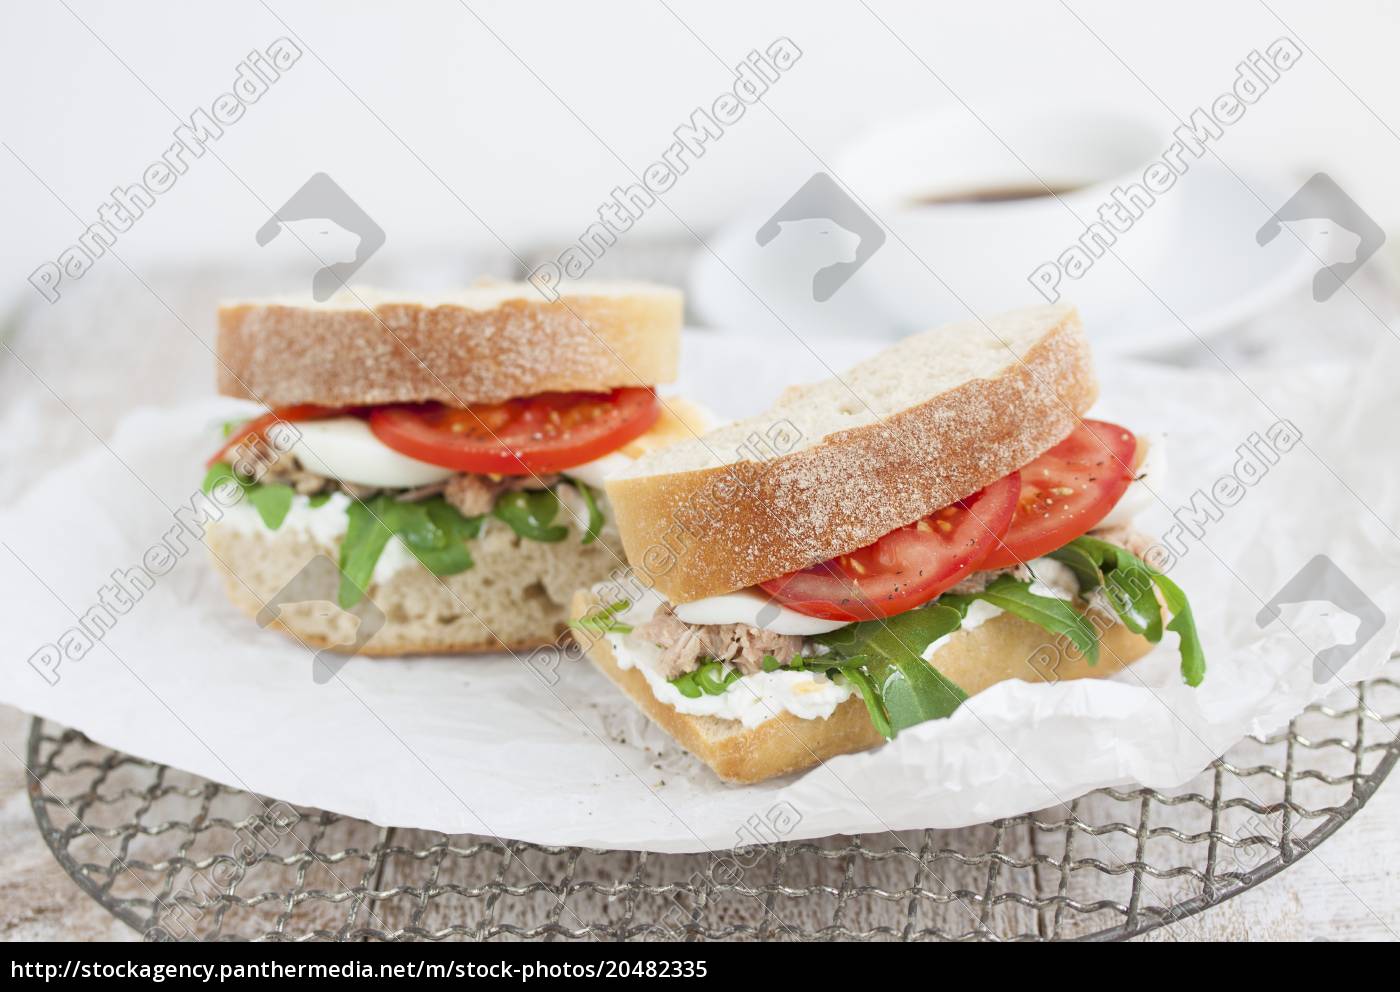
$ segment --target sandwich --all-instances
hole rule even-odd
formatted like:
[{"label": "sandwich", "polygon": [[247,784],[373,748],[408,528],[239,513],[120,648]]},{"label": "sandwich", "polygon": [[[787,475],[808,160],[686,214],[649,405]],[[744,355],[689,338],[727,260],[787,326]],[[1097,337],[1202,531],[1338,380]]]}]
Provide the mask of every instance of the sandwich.
[{"label": "sandwich", "polygon": [[659,399],[654,388],[675,378],[683,303],[678,291],[640,284],[582,285],[549,303],[525,284],[486,284],[431,301],[364,291],[318,303],[276,300],[231,303],[218,311],[219,391],[256,402],[260,410],[229,425],[207,465],[204,489],[223,509],[206,530],[206,541],[234,604],[310,646],[377,655],[517,649],[552,643],[564,631],[571,594],[604,578],[623,562],[623,550],[602,483],[608,474],[666,441],[694,435],[706,427],[700,410],[678,399]]},{"label": "sandwich", "polygon": [[769,411],[646,455],[607,480],[606,488],[631,570],[575,596],[573,634],[594,664],[655,722],[726,781],[753,782],[804,769],[838,754],[869,748],[922,721],[948,717],[978,692],[1008,678],[1038,683],[1115,674],[1145,654],[1169,631],[1178,636],[1183,680],[1198,685],[1206,666],[1186,596],[1151,560],[1153,544],[1132,522],[1150,502],[1165,465],[1162,447],[1123,425],[1086,417],[1098,393],[1090,353],[1075,309],[1065,305],[1028,308],[913,335],[831,380],[789,389]]}]

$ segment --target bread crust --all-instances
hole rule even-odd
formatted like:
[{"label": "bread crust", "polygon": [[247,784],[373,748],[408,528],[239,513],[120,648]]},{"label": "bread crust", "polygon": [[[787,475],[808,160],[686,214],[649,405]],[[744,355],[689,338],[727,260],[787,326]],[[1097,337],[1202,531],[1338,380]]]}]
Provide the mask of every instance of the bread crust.
[{"label": "bread crust", "polygon": [[[640,670],[620,668],[606,638],[585,638],[575,631],[575,637],[594,665],[632,699],[649,718],[727,782],[749,784],[809,768],[831,757],[875,747],[885,740],[871,723],[863,700],[856,694],[838,706],[829,719],[802,719],[785,712],[749,730],[738,721],[684,714],[658,699]],[[971,696],[996,683],[1012,678],[1042,683],[1111,676],[1150,651],[1153,645],[1118,623],[1101,632],[1099,662],[1092,666],[1074,648],[1058,643],[1041,627],[1004,613],[971,630],[956,631],[936,655],[938,671]],[[577,620],[599,605],[599,599],[585,590],[575,594],[570,614]]]},{"label": "bread crust", "polygon": [[437,401],[453,405],[493,402],[550,391],[604,391],[623,386],[654,385],[674,381],[677,369],[683,297],[679,291],[643,284],[567,294],[549,303],[527,284],[472,289],[456,299],[428,303],[389,298],[367,291],[320,306],[279,301],[229,303],[219,308],[217,345],[219,392],[274,407],[306,403],[331,406]]},{"label": "bread crust", "polygon": [[1069,308],[997,377],[971,380],[885,419],[828,435],[817,444],[771,458],[690,471],[609,479],[607,490],[630,563],[644,571],[671,602],[683,603],[740,589],[869,545],[884,535],[968,495],[1028,463],[1068,435],[1098,395],[1089,348],[1076,312]]}]

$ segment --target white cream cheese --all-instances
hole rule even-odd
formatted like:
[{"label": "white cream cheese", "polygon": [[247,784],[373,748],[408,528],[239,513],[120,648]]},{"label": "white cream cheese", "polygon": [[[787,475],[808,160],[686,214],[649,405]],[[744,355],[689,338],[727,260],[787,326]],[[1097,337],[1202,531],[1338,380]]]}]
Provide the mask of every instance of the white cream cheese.
[{"label": "white cream cheese", "polygon": [[607,640],[620,669],[640,669],[657,699],[682,713],[740,721],[749,730],[787,711],[802,719],[826,719],[855,691],[851,686],[837,683],[820,672],[779,670],[743,676],[720,695],[702,694],[695,698],[687,697],[655,670],[661,651],[653,645],[636,643],[622,634],[607,634]]},{"label": "white cream cheese", "polygon": [[[1073,600],[1078,592],[1078,581],[1071,569],[1059,562],[1049,558],[1038,558],[1026,563],[1033,576],[1028,591],[1040,596],[1068,601]],[[961,632],[973,630],[1006,611],[982,600],[974,600],[969,606],[962,623],[958,629],[930,643],[921,656],[928,661],[952,639]]]},{"label": "white cream cheese", "polygon": [[975,629],[987,621],[1004,612],[1000,607],[976,599],[969,606],[966,614],[959,628],[931,642],[921,654],[927,662],[954,637],[961,632]]},{"label": "white cream cheese", "polygon": [[[270,531],[257,511],[246,498],[227,508],[222,518],[212,526],[229,528],[239,533],[268,535],[288,532],[333,551],[345,535],[348,525],[347,508],[351,500],[342,492],[333,492],[323,504],[314,508],[310,506],[310,497],[294,494],[292,505],[277,532]],[[421,565],[396,536],[390,538],[375,566],[372,578],[377,582],[383,581],[403,569]]]},{"label": "white cream cheese", "polygon": [[1040,596],[1070,601],[1077,596],[1079,589],[1078,579],[1072,569],[1060,562],[1051,558],[1041,557],[1026,563],[1032,574],[1029,592]]}]

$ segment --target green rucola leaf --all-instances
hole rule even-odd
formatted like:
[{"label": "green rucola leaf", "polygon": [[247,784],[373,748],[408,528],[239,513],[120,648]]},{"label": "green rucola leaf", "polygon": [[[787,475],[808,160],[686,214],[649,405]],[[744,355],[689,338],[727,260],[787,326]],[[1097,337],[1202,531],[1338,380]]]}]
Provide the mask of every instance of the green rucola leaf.
[{"label": "green rucola leaf", "polygon": [[246,487],[246,495],[251,505],[255,508],[263,522],[271,531],[279,529],[292,505],[294,493],[291,487],[283,484],[272,484],[264,483]]},{"label": "green rucola leaf", "polygon": [[551,543],[563,540],[569,534],[566,526],[553,524],[560,511],[559,499],[553,491],[547,490],[507,492],[499,497],[492,511],[493,515],[508,525],[519,536],[526,539]]},{"label": "green rucola leaf", "polygon": [[1173,618],[1166,627],[1179,635],[1182,679],[1190,686],[1198,686],[1203,681],[1206,669],[1205,657],[1188,599],[1182,590],[1171,580],[1161,573],[1154,572],[1153,577]]},{"label": "green rucola leaf", "polygon": [[[1179,635],[1182,678],[1188,685],[1197,686],[1203,680],[1206,667],[1205,657],[1188,598],[1174,582],[1126,549],[1087,535],[1079,538],[1049,556],[1070,566],[1080,577],[1083,594],[1102,584],[1115,611],[1126,627],[1154,642],[1160,640],[1163,630],[1160,604],[1156,600],[1159,592],[1173,618],[1164,626]],[[1084,585],[1086,577],[1092,582]]]},{"label": "green rucola leaf", "polygon": [[591,487],[577,479],[568,478],[569,483],[574,486],[582,496],[588,515],[587,527],[581,542],[586,545],[594,542],[598,537],[605,523],[605,517],[601,510],[597,495]]},{"label": "green rucola leaf", "polygon": [[1091,622],[1066,601],[1032,593],[1029,582],[1019,582],[1010,575],[1003,575],[994,581],[976,597],[1041,627],[1053,635],[1064,637],[1075,646],[1091,665],[1098,663],[1099,637]]},{"label": "green rucola leaf", "polygon": [[814,638],[832,650],[822,661],[833,661],[846,673],[859,666],[869,678],[869,694],[859,685],[875,726],[890,738],[903,729],[925,721],[948,716],[968,697],[962,689],[940,674],[921,654],[937,639],[958,629],[963,617],[956,608],[933,603],[893,617],[857,623]]},{"label": "green rucola leaf", "polygon": [[350,609],[362,598],[371,581],[375,567],[392,533],[388,526],[361,500],[353,500],[347,508],[348,522],[346,534],[342,540],[338,562],[341,573],[337,602],[342,609]]}]

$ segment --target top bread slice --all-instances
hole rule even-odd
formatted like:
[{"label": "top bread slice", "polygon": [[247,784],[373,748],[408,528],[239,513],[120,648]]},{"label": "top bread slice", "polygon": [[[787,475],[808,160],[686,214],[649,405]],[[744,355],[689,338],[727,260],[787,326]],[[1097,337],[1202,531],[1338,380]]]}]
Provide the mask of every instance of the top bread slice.
[{"label": "top bread slice", "polygon": [[976,491],[1034,459],[1068,435],[1098,395],[1088,343],[1072,305],[1036,306],[948,325],[907,338],[835,378],[790,390],[768,411],[648,455],[607,480],[607,491],[630,564],[676,604],[735,591],[856,549]]},{"label": "top bread slice", "polygon": [[605,391],[624,386],[650,386],[675,380],[683,305],[680,291],[644,283],[578,284],[552,302],[528,283],[483,284],[439,298],[409,298],[371,290],[343,291],[322,304],[306,300],[274,299],[227,303],[220,307],[217,346],[220,392],[275,407],[307,403],[334,407],[437,400],[454,406],[494,402],[551,391]]}]

